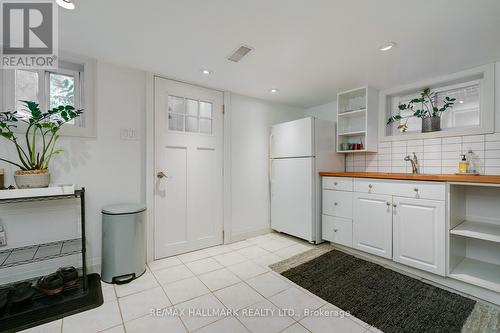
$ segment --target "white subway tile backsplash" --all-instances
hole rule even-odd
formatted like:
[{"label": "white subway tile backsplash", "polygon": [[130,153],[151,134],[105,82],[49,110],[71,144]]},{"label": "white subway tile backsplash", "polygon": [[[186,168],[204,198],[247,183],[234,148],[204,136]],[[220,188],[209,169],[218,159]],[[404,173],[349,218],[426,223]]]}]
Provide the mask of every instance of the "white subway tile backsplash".
[{"label": "white subway tile backsplash", "polygon": [[492,142],[486,142],[486,147],[485,145],[486,150],[500,150],[500,141],[494,141]]},{"label": "white subway tile backsplash", "polygon": [[392,159],[392,155],[390,154],[382,154],[378,155],[378,160],[381,161],[390,161]]},{"label": "white subway tile backsplash", "polygon": [[424,153],[427,152],[441,152],[442,150],[442,149],[441,145],[425,145],[424,148]]},{"label": "white subway tile backsplash", "polygon": [[435,160],[429,159],[425,159],[424,162],[424,166],[427,167],[441,167],[442,165],[442,160],[440,159]]},{"label": "white subway tile backsplash", "polygon": [[426,160],[431,159],[436,160],[440,160],[442,157],[442,153],[440,152],[425,152],[423,155],[423,159]]},{"label": "white subway tile backsplash", "polygon": [[424,169],[424,173],[431,174],[441,174],[442,172],[442,171],[441,167],[430,167],[424,166],[423,171]]},{"label": "white subway tile backsplash", "polygon": [[498,133],[488,134],[485,136],[485,140],[488,141],[500,141],[500,132]]},{"label": "white subway tile backsplash", "polygon": [[379,148],[378,151],[379,154],[391,154],[391,148],[389,147],[387,148]]},{"label": "white subway tile backsplash", "polygon": [[462,136],[442,138],[418,140],[403,140],[391,142],[379,142],[378,147],[378,153],[371,153],[347,154],[346,159],[346,171],[407,173],[411,173],[411,167],[409,162],[404,161],[404,157],[415,152],[419,160],[421,167],[421,172],[436,174],[443,173],[452,174],[457,172],[460,154],[466,153],[471,149],[474,153],[479,172],[483,174],[500,174],[500,133],[493,133],[495,134]]},{"label": "white subway tile backsplash", "polygon": [[450,151],[442,152],[442,158],[445,159],[453,159],[458,161],[460,157],[461,153],[461,151],[459,150],[457,151]]},{"label": "white subway tile backsplash", "polygon": [[405,146],[395,147],[392,148],[392,154],[406,153],[406,144]]},{"label": "white subway tile backsplash", "polygon": [[461,151],[462,147],[461,143],[456,143],[444,144],[443,142],[442,149],[443,152],[448,151]]},{"label": "white subway tile backsplash", "polygon": [[399,140],[401,141],[396,141],[392,142],[392,148],[394,149],[396,147],[406,147],[407,145],[407,141],[403,140]]},{"label": "white subway tile backsplash", "polygon": [[432,139],[424,139],[424,146],[431,145],[441,145],[442,141],[442,139],[440,138],[436,138]]},{"label": "white subway tile backsplash", "polygon": [[500,158],[500,150],[486,150],[485,153],[485,157],[486,159],[493,158]]},{"label": "white subway tile backsplash", "polygon": [[485,174],[490,175],[500,175],[500,167],[486,167],[485,170]]},{"label": "white subway tile backsplash", "polygon": [[491,167],[500,167],[500,159],[485,159],[485,163],[484,163],[486,168]]},{"label": "white subway tile backsplash", "polygon": [[474,142],[468,143],[470,142],[464,142],[462,145],[462,151],[465,153],[469,151],[467,150],[478,151],[484,151],[485,149],[485,143],[483,142]]},{"label": "white subway tile backsplash", "polygon": [[445,143],[446,145],[451,144],[461,144],[462,142],[462,137],[445,137],[447,138],[442,138],[442,143],[444,147]]},{"label": "white subway tile backsplash", "polygon": [[463,139],[463,143],[482,142],[486,141],[485,140],[485,136],[483,135],[471,135],[469,136],[464,136]]}]

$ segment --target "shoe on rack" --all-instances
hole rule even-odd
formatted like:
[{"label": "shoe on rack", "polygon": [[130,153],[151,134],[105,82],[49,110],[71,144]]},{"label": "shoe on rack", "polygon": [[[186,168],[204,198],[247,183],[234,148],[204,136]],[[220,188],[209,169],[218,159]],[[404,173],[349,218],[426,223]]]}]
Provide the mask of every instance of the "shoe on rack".
[{"label": "shoe on rack", "polygon": [[64,285],[68,286],[72,286],[76,284],[78,281],[78,272],[76,268],[72,266],[65,266],[67,267],[62,267],[58,269],[56,273],[60,275],[63,279]]},{"label": "shoe on rack", "polygon": [[48,275],[47,275],[40,278],[37,283],[37,288],[44,293],[48,295],[55,295],[60,293],[63,289],[64,285],[63,278],[57,273],[53,273]]},{"label": "shoe on rack", "polygon": [[13,285],[10,297],[10,302],[14,305],[21,305],[30,302],[32,298],[36,291],[33,287],[31,283],[32,282],[21,282],[14,285]]}]

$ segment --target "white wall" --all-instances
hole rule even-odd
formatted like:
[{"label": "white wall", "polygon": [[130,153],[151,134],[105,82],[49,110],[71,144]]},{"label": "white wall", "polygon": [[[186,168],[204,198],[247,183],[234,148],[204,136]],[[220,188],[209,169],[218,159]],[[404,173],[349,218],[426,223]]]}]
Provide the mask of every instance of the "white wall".
[{"label": "white wall", "polygon": [[245,236],[257,234],[270,228],[269,170],[269,133],[271,125],[304,117],[304,109],[290,107],[236,94],[231,94],[229,111],[230,115],[230,138],[231,192],[231,240],[243,239]]},{"label": "white wall", "polygon": [[[98,62],[97,67],[96,98],[97,138],[84,138],[62,137],[59,144],[65,151],[54,159],[50,169],[53,183],[73,183],[86,188],[88,253],[89,265],[100,263],[101,247],[101,208],[108,204],[120,202],[145,202],[145,186],[144,181],[145,157],[145,100],[146,76],[145,72]],[[121,141],[120,136],[120,128],[135,128],[139,130],[139,139],[135,141]],[[4,139],[0,146],[0,156],[7,156],[16,159],[12,150]],[[6,184],[13,184],[12,175],[16,168],[3,164],[7,178]],[[36,225],[25,232],[31,233],[36,240],[37,229],[54,227],[50,223],[44,226]],[[15,243],[15,234],[7,231],[8,238]],[[54,228],[53,232],[56,239],[58,230]]]},{"label": "white wall", "polygon": [[304,110],[304,114],[307,116],[312,116],[317,118],[336,122],[337,110],[337,103],[335,99],[334,101],[324,104],[308,108],[308,109]]}]

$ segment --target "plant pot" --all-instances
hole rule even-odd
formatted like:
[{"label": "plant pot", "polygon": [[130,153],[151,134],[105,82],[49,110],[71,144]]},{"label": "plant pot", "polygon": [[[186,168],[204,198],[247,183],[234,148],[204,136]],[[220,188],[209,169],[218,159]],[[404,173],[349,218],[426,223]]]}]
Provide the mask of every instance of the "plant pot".
[{"label": "plant pot", "polygon": [[14,177],[18,189],[37,188],[44,188],[49,186],[50,180],[50,174],[48,170],[44,170],[22,171],[20,170],[15,172]]},{"label": "plant pot", "polygon": [[430,132],[439,131],[441,130],[440,125],[440,117],[430,117],[426,118],[422,118],[422,133]]}]

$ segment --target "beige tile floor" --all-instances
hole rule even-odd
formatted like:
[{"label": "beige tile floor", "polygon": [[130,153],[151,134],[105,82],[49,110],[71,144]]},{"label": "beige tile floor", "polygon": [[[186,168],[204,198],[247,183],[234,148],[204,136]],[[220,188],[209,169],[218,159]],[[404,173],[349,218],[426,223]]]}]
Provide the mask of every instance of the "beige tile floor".
[{"label": "beige tile floor", "polygon": [[[309,332],[319,333],[328,332],[381,332],[351,316],[328,317],[304,313],[304,309],[334,311],[339,309],[291,282],[268,268],[269,265],[311,249],[312,245],[297,239],[277,233],[270,233],[231,244],[218,246],[152,262],[143,276],[126,285],[103,285],[104,304],[100,307],[31,329],[26,332],[88,333],[97,332],[117,333],[124,332],[130,333],[141,332],[155,333],[160,332],[179,333],[183,332],[224,333],[252,332],[265,333],[284,332],[288,333]],[[189,309],[218,309],[223,314],[214,316],[201,315],[189,316]],[[151,314],[152,309],[159,309],[156,316]],[[232,315],[227,313],[229,309],[238,311]]]}]

